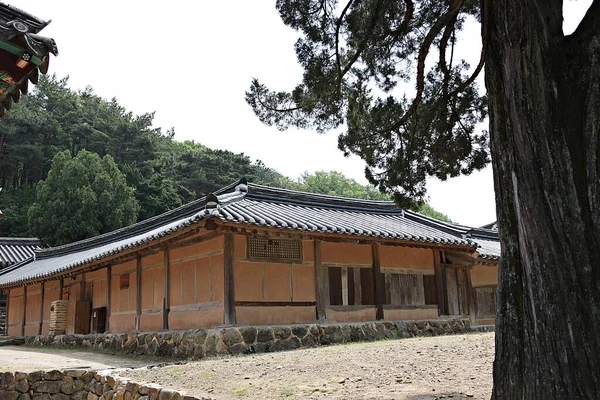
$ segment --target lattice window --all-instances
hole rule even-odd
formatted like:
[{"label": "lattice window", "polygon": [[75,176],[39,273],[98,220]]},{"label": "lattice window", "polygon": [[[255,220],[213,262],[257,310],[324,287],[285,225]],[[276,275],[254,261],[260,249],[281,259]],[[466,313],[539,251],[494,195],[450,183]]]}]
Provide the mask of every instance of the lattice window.
[{"label": "lattice window", "polygon": [[297,240],[281,239],[274,239],[255,237],[248,237],[248,257],[251,258],[281,260],[301,260],[301,242]]}]

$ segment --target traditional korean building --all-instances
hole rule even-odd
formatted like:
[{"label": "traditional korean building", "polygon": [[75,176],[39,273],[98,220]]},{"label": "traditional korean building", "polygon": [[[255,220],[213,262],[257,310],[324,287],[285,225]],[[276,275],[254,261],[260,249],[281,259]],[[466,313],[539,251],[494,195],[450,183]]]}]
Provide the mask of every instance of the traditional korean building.
[{"label": "traditional korean building", "polygon": [[50,21],[44,21],[26,12],[0,2],[0,117],[4,115],[5,111],[11,109],[13,102],[18,102],[21,94],[27,94],[29,82],[37,84],[39,73],[45,74],[48,70],[50,54],[57,55],[58,51],[53,39],[38,35],[40,31],[48,25]]},{"label": "traditional korean building", "polygon": [[[41,244],[39,240],[34,238],[10,238],[0,237],[0,274],[3,269],[15,264],[17,264],[33,257],[35,250],[41,248]],[[6,334],[6,296],[0,292],[0,335]]]},{"label": "traditional korean building", "polygon": [[398,209],[392,202],[358,200],[279,189],[248,183],[243,179],[206,197],[161,215],[101,236],[54,248],[36,250],[34,257],[0,272],[0,286],[8,295],[8,335],[32,335],[53,333],[126,332],[132,331],[176,330],[227,325],[255,325],[337,321],[402,320],[426,319],[455,315],[469,316],[474,322],[489,322],[489,294],[496,282],[499,247],[494,231],[447,224],[413,212]]}]

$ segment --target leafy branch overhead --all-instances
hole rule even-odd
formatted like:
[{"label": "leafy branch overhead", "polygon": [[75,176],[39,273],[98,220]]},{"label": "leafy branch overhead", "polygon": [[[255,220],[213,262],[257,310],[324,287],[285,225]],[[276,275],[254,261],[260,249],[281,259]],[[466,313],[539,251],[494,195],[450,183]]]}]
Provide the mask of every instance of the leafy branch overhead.
[{"label": "leafy branch overhead", "polygon": [[[366,162],[366,178],[382,192],[393,192],[397,202],[404,207],[423,202],[425,195],[425,181],[428,176],[445,179],[483,168],[489,161],[488,135],[486,131],[476,132],[476,125],[484,120],[487,114],[486,96],[479,93],[475,80],[483,68],[487,44],[486,0],[481,9],[479,1],[467,0],[442,1],[354,0],[277,0],[277,8],[284,23],[302,34],[294,46],[298,61],[305,71],[302,80],[291,92],[271,90],[255,78],[246,94],[246,100],[261,121],[282,130],[293,127],[323,132],[345,125],[347,129],[339,135],[339,147],[346,155],[356,154]],[[482,21],[483,44],[477,65],[473,68],[464,60],[458,60],[454,53],[458,35],[468,17]],[[403,84],[415,82],[414,95],[410,98],[401,93]],[[435,53],[440,55],[430,63]]]}]

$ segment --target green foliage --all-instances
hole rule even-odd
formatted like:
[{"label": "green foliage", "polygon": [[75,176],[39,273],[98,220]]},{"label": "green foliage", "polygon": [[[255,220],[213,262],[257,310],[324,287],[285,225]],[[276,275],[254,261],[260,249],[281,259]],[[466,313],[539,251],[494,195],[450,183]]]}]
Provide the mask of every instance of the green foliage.
[{"label": "green foliage", "polygon": [[[476,133],[475,126],[486,117],[486,97],[481,95],[473,82],[483,64],[478,65],[472,76],[468,76],[469,64],[455,57],[454,48],[457,35],[461,30],[467,17],[480,18],[478,1],[449,2],[373,0],[360,1],[348,0],[278,0],[276,6],[284,23],[301,34],[295,46],[298,61],[305,71],[302,80],[292,91],[272,91],[254,78],[246,95],[246,100],[262,123],[284,129],[295,127],[327,131],[345,124],[347,129],[339,137],[339,148],[346,154],[357,154],[367,163],[366,178],[382,192],[392,193],[400,206],[415,208],[424,200],[426,192],[425,183],[427,177],[433,176],[443,180],[483,168],[489,161],[488,132]],[[416,79],[416,93],[410,99],[399,91],[412,79]],[[437,62],[425,63],[428,55],[435,46],[440,56]]]},{"label": "green foliage", "polygon": [[447,215],[440,212],[432,208],[429,204],[425,203],[423,203],[420,207],[418,211],[420,213],[438,220],[451,223],[453,222]]},{"label": "green foliage", "polygon": [[31,229],[27,222],[27,213],[35,200],[36,184],[48,178],[53,158],[59,154],[76,154],[84,149],[102,156],[110,155],[125,178],[127,186],[134,188],[139,210],[138,221],[167,211],[245,177],[251,182],[277,187],[376,200],[390,198],[372,186],[363,186],[337,172],[319,172],[311,175],[305,174],[298,180],[289,179],[260,161],[253,162],[247,155],[209,148],[193,141],[176,142],[172,130],[165,132],[153,127],[153,114],[134,115],[125,109],[114,99],[107,101],[95,95],[90,87],[80,92],[69,89],[67,78],[61,79],[51,76],[41,78],[33,93],[22,98],[4,118],[0,127],[0,188],[0,207],[5,215],[0,221],[0,236],[33,236],[37,234],[47,237],[56,233],[62,236],[51,240],[56,243],[67,240],[66,229],[75,229],[74,237],[83,238],[101,231],[93,224],[88,227],[66,227],[56,230],[53,219],[63,215],[83,213],[88,211],[75,209],[83,204],[71,203],[57,215],[37,218]]},{"label": "green foliage", "polygon": [[112,157],[108,154],[102,158],[97,154],[82,149],[74,158],[69,151],[65,150],[54,157],[47,179],[37,184],[37,200],[30,208],[28,214],[30,230],[48,245],[58,245],[83,239],[120,228],[135,222],[140,208],[135,198],[133,188],[127,186],[125,177],[119,170]]},{"label": "green foliage", "polygon": [[[295,182],[290,185],[278,185],[281,187],[314,193],[353,198],[372,200],[392,200],[389,194],[382,193],[370,185],[363,185],[337,171],[318,171],[313,174],[305,173]],[[452,222],[448,216],[434,209],[428,203],[423,203],[418,207],[418,212],[424,215],[446,222]]]},{"label": "green foliage", "polygon": [[380,192],[372,186],[368,185],[362,185],[354,180],[345,176],[341,173],[336,171],[318,171],[313,174],[304,173],[297,181],[295,189],[308,192],[328,195],[371,200],[390,200],[390,196]]}]

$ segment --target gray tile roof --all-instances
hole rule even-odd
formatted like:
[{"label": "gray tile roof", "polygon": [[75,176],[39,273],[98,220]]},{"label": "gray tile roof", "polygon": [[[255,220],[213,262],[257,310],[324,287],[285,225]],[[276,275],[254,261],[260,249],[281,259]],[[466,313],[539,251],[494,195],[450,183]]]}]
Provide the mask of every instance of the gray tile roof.
[{"label": "gray tile roof", "polygon": [[35,250],[41,248],[41,244],[39,240],[35,238],[16,238],[0,237],[0,269],[23,261],[33,256]]},{"label": "gray tile roof", "polygon": [[17,284],[29,280],[42,278],[66,271],[81,265],[98,260],[168,235],[207,218],[213,218],[228,223],[259,227],[273,227],[292,231],[376,237],[391,240],[398,239],[420,244],[436,244],[477,248],[476,241],[465,237],[471,228],[446,223],[412,212],[398,209],[393,202],[350,199],[274,188],[248,183],[243,179],[203,198],[168,212],[119,230],[71,244],[36,251],[34,258],[0,271],[0,287]]}]

